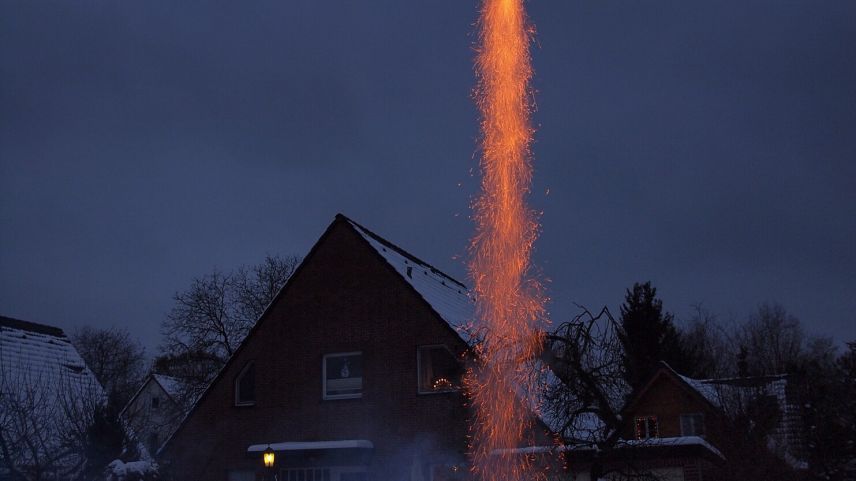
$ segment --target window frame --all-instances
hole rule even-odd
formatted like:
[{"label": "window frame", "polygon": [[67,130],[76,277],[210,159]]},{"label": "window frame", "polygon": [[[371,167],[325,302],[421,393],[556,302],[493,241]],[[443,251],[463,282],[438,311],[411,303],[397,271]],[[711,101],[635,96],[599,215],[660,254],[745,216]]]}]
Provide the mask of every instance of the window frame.
[{"label": "window frame", "polygon": [[[690,413],[681,413],[679,419],[680,423],[681,435],[682,437],[693,436],[704,437],[706,434],[706,426],[704,413],[698,412],[694,412]],[[696,432],[689,434],[685,432],[684,427],[684,418],[691,418],[696,417],[700,418],[701,422],[701,433],[696,433]]]},{"label": "window frame", "polygon": [[[634,434],[637,440],[642,441],[650,439],[655,439],[660,437],[659,428],[659,416],[651,414],[653,415],[636,415],[634,418]],[[638,427],[640,420],[644,421],[645,430],[644,437],[639,437]],[[653,420],[656,432],[654,436],[651,436],[649,422]]]},{"label": "window frame", "polygon": [[417,345],[416,351],[417,363],[416,377],[417,379],[417,394],[420,395],[446,394],[460,391],[460,386],[450,388],[445,390],[423,390],[421,385],[422,363],[420,352],[423,348],[444,348],[457,363],[459,361],[449,346],[445,344],[426,344],[424,345]]},{"label": "window frame", "polygon": [[250,369],[255,367],[255,360],[249,360],[244,366],[235,378],[234,383],[234,407],[250,407],[256,405],[256,383],[254,379],[253,383],[253,401],[240,401],[240,383],[246,373]]},{"label": "window frame", "polygon": [[[329,400],[352,399],[358,399],[362,398],[364,389],[364,374],[361,378],[360,392],[353,394],[343,394],[327,395],[327,358],[353,356],[359,355],[362,363],[363,357],[363,351],[352,351],[350,352],[339,352],[324,354],[322,357],[322,400]],[[365,373],[363,363],[363,374]]]}]

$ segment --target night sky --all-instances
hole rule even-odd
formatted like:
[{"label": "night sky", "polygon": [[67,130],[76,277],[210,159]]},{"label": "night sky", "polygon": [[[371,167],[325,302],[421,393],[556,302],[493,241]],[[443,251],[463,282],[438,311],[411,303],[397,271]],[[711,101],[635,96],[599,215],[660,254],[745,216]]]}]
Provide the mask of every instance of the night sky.
[{"label": "night sky", "polygon": [[[462,280],[468,240],[473,230],[468,207],[478,188],[476,111],[471,98],[477,1],[432,1],[0,0],[0,314],[63,327],[125,325],[154,354],[173,293],[201,274],[260,261],[268,253],[304,255],[339,211]],[[725,320],[742,320],[763,301],[778,301],[803,321],[810,333],[856,339],[856,3],[851,0],[580,1],[534,0],[526,4],[538,33],[533,55],[537,106],[533,205],[544,212],[535,261],[549,283],[554,321],[567,320],[577,302],[595,309],[607,304],[616,314],[625,289],[635,281],[653,280],[667,308],[684,320],[698,301]]]}]

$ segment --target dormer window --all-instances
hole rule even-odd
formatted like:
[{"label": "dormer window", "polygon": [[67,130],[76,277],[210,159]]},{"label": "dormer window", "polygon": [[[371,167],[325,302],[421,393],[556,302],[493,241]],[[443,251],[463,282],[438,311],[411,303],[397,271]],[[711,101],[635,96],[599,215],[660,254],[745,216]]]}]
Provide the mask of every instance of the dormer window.
[{"label": "dormer window", "polygon": [[461,367],[458,361],[446,345],[434,345],[432,346],[420,346],[417,351],[418,378],[418,393],[423,394],[456,391],[460,387]]},{"label": "dormer window", "polygon": [[636,438],[640,440],[659,437],[658,420],[656,416],[637,416],[635,419],[635,430]]},{"label": "dormer window", "polygon": [[235,380],[235,406],[250,406],[254,405],[256,400],[255,391],[255,363],[251,360],[244,367]]}]

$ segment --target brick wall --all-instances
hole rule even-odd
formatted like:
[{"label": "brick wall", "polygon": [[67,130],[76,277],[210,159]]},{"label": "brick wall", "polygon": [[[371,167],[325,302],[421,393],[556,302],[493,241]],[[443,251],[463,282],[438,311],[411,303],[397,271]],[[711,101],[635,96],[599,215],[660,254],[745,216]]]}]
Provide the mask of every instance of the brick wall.
[{"label": "brick wall", "polygon": [[[189,417],[162,453],[162,462],[177,480],[225,480],[228,469],[255,469],[261,462],[245,455],[248,445],[274,442],[361,439],[372,441],[375,447],[368,479],[401,479],[410,466],[412,452],[417,446],[428,456],[463,455],[466,448],[466,414],[461,393],[417,395],[417,345],[446,344],[456,353],[464,352],[465,345],[445,323],[438,319],[417,294],[344,222],[337,220],[326,232],[287,287]],[[363,351],[363,393],[361,399],[322,400],[322,356],[327,353]],[[251,360],[256,364],[256,405],[249,407],[234,407],[233,382],[242,367]]]}]

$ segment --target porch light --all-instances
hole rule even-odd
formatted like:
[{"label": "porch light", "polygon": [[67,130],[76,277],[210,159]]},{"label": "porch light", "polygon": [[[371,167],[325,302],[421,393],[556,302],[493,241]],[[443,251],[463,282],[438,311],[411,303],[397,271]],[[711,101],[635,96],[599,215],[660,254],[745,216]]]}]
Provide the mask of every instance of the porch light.
[{"label": "porch light", "polygon": [[266,468],[273,468],[275,460],[275,454],[273,450],[268,446],[266,450],[263,453],[263,463]]}]

